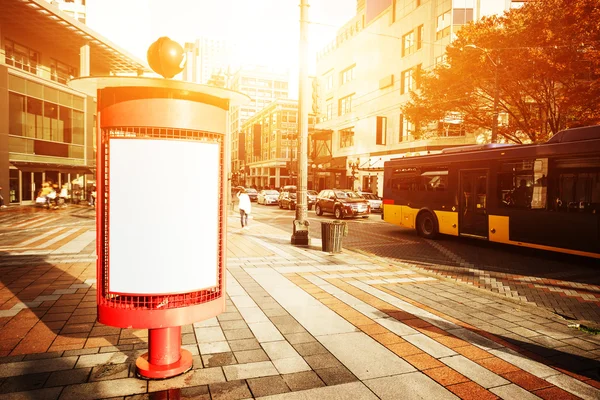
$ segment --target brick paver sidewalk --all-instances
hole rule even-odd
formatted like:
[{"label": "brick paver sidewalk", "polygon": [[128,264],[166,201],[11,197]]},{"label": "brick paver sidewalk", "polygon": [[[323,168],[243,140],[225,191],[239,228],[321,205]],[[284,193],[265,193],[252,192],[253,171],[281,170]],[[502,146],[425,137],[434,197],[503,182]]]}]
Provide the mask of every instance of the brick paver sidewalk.
[{"label": "brick paver sidewalk", "polygon": [[150,398],[243,399],[247,398],[290,399],[520,398],[600,398],[599,368],[600,338],[568,327],[565,321],[540,308],[519,304],[478,289],[430,275],[412,267],[347,251],[334,255],[321,252],[318,239],[307,249],[290,246],[290,234],[253,220],[249,230],[239,230],[237,217],[231,213],[228,241],[227,311],[216,318],[183,327],[183,345],[194,354],[194,369],[179,377],[161,381],[146,381],[135,378],[133,367],[136,358],[147,349],[147,331],[107,327],[96,322],[93,211],[77,210],[73,213],[0,213],[0,399],[36,398],[43,399],[139,399]]}]

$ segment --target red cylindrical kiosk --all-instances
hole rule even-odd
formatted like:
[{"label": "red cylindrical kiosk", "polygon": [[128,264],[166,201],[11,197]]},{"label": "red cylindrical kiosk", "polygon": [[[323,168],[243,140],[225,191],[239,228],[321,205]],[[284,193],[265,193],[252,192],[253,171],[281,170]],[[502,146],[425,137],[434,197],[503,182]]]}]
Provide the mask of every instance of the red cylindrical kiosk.
[{"label": "red cylindrical kiosk", "polygon": [[225,310],[225,277],[227,177],[226,153],[227,143],[227,113],[231,104],[241,104],[249,100],[245,95],[220,88],[162,79],[138,77],[92,77],[72,80],[70,86],[97,97],[97,288],[98,320],[107,325],[124,328],[149,329],[149,351],[136,361],[138,375],[150,379],[165,379],[182,373],[192,368],[192,356],[187,350],[181,349],[181,326],[214,317]]}]

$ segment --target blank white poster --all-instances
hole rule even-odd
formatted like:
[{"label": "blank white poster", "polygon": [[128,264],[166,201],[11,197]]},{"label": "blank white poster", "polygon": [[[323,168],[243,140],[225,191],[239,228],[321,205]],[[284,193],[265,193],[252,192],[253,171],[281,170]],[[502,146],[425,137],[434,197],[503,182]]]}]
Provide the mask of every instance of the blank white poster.
[{"label": "blank white poster", "polygon": [[218,262],[219,194],[219,144],[190,141],[130,139],[110,138],[109,179],[109,291],[115,293],[138,294],[165,294],[186,293],[217,285]]}]

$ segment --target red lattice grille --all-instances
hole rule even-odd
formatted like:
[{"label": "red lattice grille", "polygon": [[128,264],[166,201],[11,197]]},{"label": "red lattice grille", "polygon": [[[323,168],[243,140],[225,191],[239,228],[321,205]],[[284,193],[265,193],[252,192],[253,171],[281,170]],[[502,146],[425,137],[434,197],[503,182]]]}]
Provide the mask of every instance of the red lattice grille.
[{"label": "red lattice grille", "polygon": [[222,177],[222,167],[224,163],[224,154],[223,135],[203,131],[138,127],[106,127],[101,130],[102,137],[101,154],[101,171],[105,172],[102,178],[102,192],[103,198],[99,198],[97,204],[100,230],[104,235],[102,239],[101,280],[98,284],[99,296],[99,304],[122,309],[164,309],[184,307],[210,302],[221,297],[223,285],[222,265],[224,261],[223,246],[224,235],[222,222],[218,228],[218,280],[217,286],[199,291],[182,294],[168,295],[156,295],[148,296],[115,294],[108,291],[109,255],[109,239],[110,187],[109,177],[110,167],[110,143],[109,138],[139,138],[187,140],[215,143],[219,145],[219,221],[223,221],[224,215],[223,203],[224,183]]}]

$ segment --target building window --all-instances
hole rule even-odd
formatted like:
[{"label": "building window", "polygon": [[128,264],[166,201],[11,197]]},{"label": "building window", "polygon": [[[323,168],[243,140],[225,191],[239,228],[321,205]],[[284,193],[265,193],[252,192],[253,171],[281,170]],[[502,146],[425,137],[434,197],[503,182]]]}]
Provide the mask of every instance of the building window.
[{"label": "building window", "polygon": [[350,95],[340,99],[339,102],[338,114],[340,116],[348,114],[352,112],[352,99],[354,95]]},{"label": "building window", "polygon": [[330,72],[324,76],[325,88],[326,91],[329,91],[333,89],[333,72]]},{"label": "building window", "polygon": [[453,24],[456,25],[463,25],[468,23],[469,22],[473,21],[473,8],[455,8],[453,11]]},{"label": "building window", "polygon": [[37,69],[40,57],[38,52],[21,45],[5,38],[4,42],[5,58],[5,63],[28,72],[35,74],[37,74]]},{"label": "building window", "polygon": [[403,36],[402,39],[402,55],[403,57],[411,54],[415,52],[416,50],[416,45],[414,35],[414,31],[411,31]]},{"label": "building window", "polygon": [[421,49],[423,44],[424,36],[424,25],[421,25],[417,27],[417,39],[416,46],[417,50]]},{"label": "building window", "polygon": [[353,128],[347,128],[339,131],[340,137],[340,148],[351,147],[354,143],[353,138],[354,140],[354,133]]},{"label": "building window", "polygon": [[414,83],[414,69],[412,68],[407,70],[406,70],[401,73],[401,91],[400,89],[401,94],[409,93],[412,89],[413,91]]},{"label": "building window", "polygon": [[354,78],[354,72],[355,66],[351,66],[343,71],[341,74],[340,78],[341,84],[342,85],[353,80]]},{"label": "building window", "polygon": [[326,110],[324,118],[324,121],[331,120],[333,116],[333,99],[330,99],[326,100]]},{"label": "building window", "polygon": [[435,64],[436,66],[441,64],[446,65],[447,63],[447,58],[446,54],[444,54],[435,58]]},{"label": "building window", "polygon": [[450,9],[448,11],[442,14],[437,17],[436,34],[436,40],[441,39],[450,35],[452,15]]},{"label": "building window", "polygon": [[399,119],[399,136],[398,141],[401,142],[410,140],[410,135],[413,133],[414,129],[414,125],[406,119],[404,117],[401,113]]},{"label": "building window", "polygon": [[387,117],[377,116],[376,121],[376,144],[379,145],[386,145],[387,127]]}]

